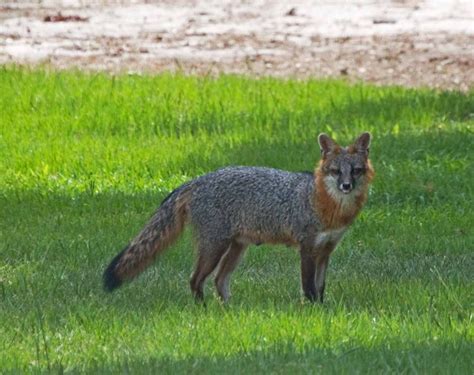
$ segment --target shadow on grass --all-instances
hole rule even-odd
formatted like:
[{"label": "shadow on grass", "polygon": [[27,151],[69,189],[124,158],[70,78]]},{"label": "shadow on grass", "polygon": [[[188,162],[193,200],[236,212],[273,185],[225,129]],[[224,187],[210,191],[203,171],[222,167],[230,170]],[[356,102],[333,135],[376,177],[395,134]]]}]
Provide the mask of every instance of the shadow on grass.
[{"label": "shadow on grass", "polygon": [[[152,266],[135,280],[109,295],[102,290],[102,273],[109,262],[141,229],[155,209],[154,204],[160,200],[153,194],[109,194],[91,195],[85,194],[74,197],[47,194],[43,196],[33,193],[27,193],[2,201],[5,215],[3,223],[11,230],[3,234],[0,243],[0,261],[3,266],[2,275],[6,288],[2,297],[21,313],[26,301],[36,301],[56,316],[67,315],[69,311],[85,304],[95,306],[94,310],[110,309],[109,313],[122,313],[130,316],[137,312],[155,314],[157,310],[195,309],[189,286],[189,279],[195,259],[190,233],[186,231],[182,238]],[[365,240],[363,236],[348,236],[352,246],[341,249],[332,256],[328,283],[326,308],[330,310],[341,307],[351,311],[376,311],[379,307],[391,311],[400,311],[399,299],[409,300],[416,307],[416,298],[450,299],[450,289],[456,299],[462,301],[463,309],[467,302],[467,289],[458,287],[469,281],[472,258],[466,243],[464,251],[456,254],[418,253],[416,247],[409,253],[393,252],[391,243],[382,248],[360,248],[358,243]],[[276,306],[280,310],[301,305],[299,259],[296,251],[280,246],[251,247],[232,279],[233,298],[230,305],[231,310],[263,309]],[[208,278],[205,301],[212,305],[217,303],[212,278]],[[390,218],[385,218],[386,223],[380,224],[381,229],[390,226]],[[411,309],[410,304],[406,303],[401,309]]]}]

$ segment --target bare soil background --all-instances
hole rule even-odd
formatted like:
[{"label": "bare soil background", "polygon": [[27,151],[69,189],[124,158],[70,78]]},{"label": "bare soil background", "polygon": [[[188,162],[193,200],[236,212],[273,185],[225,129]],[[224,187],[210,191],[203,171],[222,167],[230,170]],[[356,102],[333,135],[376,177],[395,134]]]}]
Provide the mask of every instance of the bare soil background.
[{"label": "bare soil background", "polygon": [[195,74],[237,73],[258,76],[267,75],[285,77],[346,77],[351,80],[362,80],[382,84],[393,84],[417,87],[424,86],[465,91],[474,87],[474,1],[332,1],[328,0],[316,1],[304,0],[290,3],[283,1],[211,1],[122,1],[118,2],[69,0],[65,1],[13,1],[0,3],[0,64],[16,63],[29,65],[44,64],[60,69],[74,67],[91,70],[104,70],[112,72],[148,72],[179,71]]}]

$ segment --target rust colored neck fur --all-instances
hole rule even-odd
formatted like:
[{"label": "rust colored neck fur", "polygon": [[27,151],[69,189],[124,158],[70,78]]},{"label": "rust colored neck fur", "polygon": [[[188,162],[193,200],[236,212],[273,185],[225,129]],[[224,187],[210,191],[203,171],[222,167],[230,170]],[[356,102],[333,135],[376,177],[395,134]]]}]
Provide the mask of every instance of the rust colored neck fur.
[{"label": "rust colored neck fur", "polygon": [[342,228],[352,223],[366,202],[367,198],[369,184],[373,176],[373,170],[368,160],[367,175],[358,190],[353,192],[354,196],[345,198],[345,197],[338,198],[333,196],[329,191],[324,180],[324,174],[322,168],[322,160],[315,171],[315,207],[318,213],[319,218],[324,226],[323,230],[329,230]]}]

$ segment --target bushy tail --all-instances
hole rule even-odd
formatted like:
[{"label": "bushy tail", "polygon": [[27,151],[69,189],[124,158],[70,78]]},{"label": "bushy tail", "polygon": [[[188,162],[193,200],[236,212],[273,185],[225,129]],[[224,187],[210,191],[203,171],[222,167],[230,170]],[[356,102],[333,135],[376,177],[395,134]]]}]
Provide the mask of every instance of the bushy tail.
[{"label": "bushy tail", "polygon": [[175,190],[164,200],[159,208],[145,227],[137,237],[121,252],[114,258],[106,269],[103,275],[104,288],[109,291],[116,289],[125,281],[130,280],[136,276],[152,263],[156,256],[161,253],[174,242],[182,231],[188,217],[190,194],[191,189],[188,183]]}]

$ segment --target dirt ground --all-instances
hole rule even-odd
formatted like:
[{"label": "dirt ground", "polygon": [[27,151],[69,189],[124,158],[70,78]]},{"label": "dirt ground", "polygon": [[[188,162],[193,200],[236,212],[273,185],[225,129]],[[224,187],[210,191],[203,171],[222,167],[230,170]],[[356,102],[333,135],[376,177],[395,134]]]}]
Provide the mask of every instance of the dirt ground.
[{"label": "dirt ground", "polygon": [[244,74],[301,77],[346,77],[351,80],[362,80],[378,83],[466,90],[474,87],[474,4],[471,0],[433,1],[368,1],[302,0],[291,3],[284,1],[205,0],[147,1],[89,1],[75,0],[53,1],[0,1],[0,63],[45,64],[58,68],[78,67],[82,69],[135,72],[181,71],[198,74],[240,73]]}]

